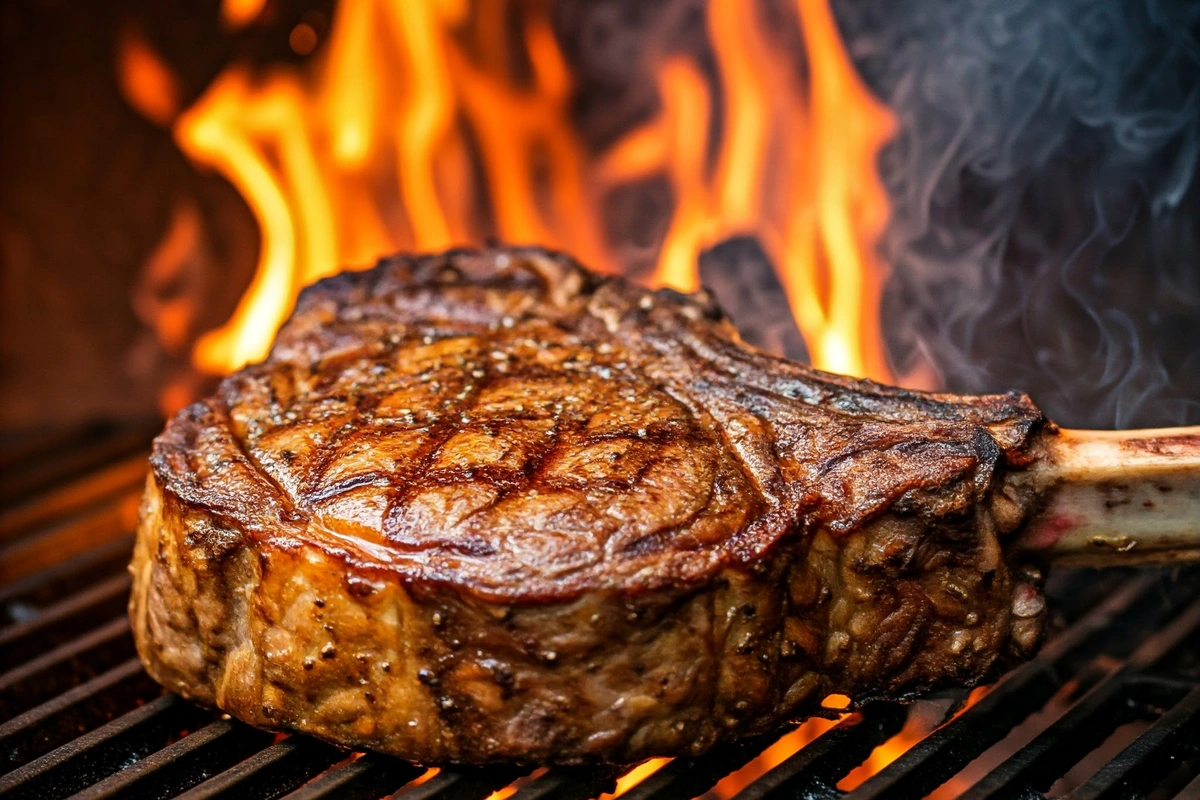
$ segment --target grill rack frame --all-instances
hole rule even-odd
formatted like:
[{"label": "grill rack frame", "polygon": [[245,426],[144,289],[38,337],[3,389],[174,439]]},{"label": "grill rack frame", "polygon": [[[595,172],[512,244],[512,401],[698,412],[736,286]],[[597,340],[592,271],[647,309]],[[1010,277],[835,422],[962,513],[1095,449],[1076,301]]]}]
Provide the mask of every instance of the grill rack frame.
[{"label": "grill rack frame", "polygon": [[[51,437],[44,449],[0,452],[0,475],[8,488],[0,490],[0,764],[0,798],[214,797],[359,798],[483,798],[508,786],[511,798],[591,798],[611,789],[623,770],[612,768],[445,767],[435,772],[378,754],[351,754],[306,737],[268,734],[161,692],[133,656],[123,609],[129,579],[124,569],[132,547],[130,515],[143,486],[148,424],[127,429],[88,431],[73,438]],[[1140,723],[1143,729],[1066,795],[1073,800],[1138,797],[1200,799],[1200,572],[1193,568],[1074,573],[1060,585],[1057,605],[1069,622],[1033,660],[1005,675],[981,700],[951,717],[850,792],[836,787],[875,750],[898,735],[911,712],[896,704],[877,703],[850,715],[743,786],[736,798],[842,798],[857,799],[927,796],[1012,739],[1016,730],[1056,701],[1061,708],[960,794],[968,800],[1045,797],[1055,782],[1104,744],[1121,725]],[[723,745],[700,757],[674,759],[622,794],[631,800],[703,796],[793,729]],[[950,695],[952,712],[966,694]]]}]

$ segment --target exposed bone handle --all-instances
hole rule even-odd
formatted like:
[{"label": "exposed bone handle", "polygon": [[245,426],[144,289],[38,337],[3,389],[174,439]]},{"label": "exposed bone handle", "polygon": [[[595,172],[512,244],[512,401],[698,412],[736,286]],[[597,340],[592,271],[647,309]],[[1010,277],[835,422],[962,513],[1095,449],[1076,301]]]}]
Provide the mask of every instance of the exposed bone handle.
[{"label": "exposed bone handle", "polygon": [[1025,528],[1017,547],[1042,552],[1055,562],[1098,565],[1149,562],[1161,563],[1200,560],[1200,426],[1150,430],[1118,431],[1062,430],[1046,437],[1048,453],[1035,473],[1042,488],[1043,507]]}]

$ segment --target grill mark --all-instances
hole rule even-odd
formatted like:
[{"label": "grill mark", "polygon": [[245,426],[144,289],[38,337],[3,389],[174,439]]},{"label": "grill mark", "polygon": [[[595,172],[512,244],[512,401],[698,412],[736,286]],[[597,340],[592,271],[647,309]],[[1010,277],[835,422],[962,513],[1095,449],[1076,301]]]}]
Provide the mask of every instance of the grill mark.
[{"label": "grill mark", "polygon": [[[489,366],[486,359],[482,362],[484,375],[478,378],[474,390],[463,400],[456,399],[457,404],[452,413],[446,413],[428,431],[428,437],[417,458],[418,468],[409,472],[417,472],[426,478],[432,473],[432,462],[442,451],[447,443],[458,430],[454,417],[461,419],[464,400],[470,401],[472,410],[476,408],[484,386],[490,384],[490,375]],[[390,538],[389,529],[392,525],[393,511],[400,505],[411,499],[417,490],[425,488],[427,483],[419,481],[416,486],[398,488],[393,481],[384,515],[383,533],[385,538]],[[482,344],[489,344],[494,341],[494,337],[478,334]]]},{"label": "grill mark", "polygon": [[358,488],[369,485],[388,479],[387,476],[369,472],[347,478],[313,492],[306,493],[304,497],[305,502],[310,505],[315,505]]},{"label": "grill mark", "polygon": [[[743,458],[739,448],[735,446],[726,427],[718,424],[714,426],[716,435],[723,448],[728,452],[749,486],[753,487],[760,501],[768,501],[766,505],[775,505],[774,497],[766,493],[753,469]],[[674,399],[687,409],[692,418],[693,423],[699,426],[701,422],[701,414],[697,414],[697,409],[709,418],[717,420],[718,416],[702,401],[680,391],[670,384],[664,384],[662,388]],[[772,449],[774,450],[775,441],[772,435]],[[769,425],[764,428],[774,434]],[[704,396],[702,391],[697,393],[697,397]],[[704,386],[710,385],[705,381]]]},{"label": "grill mark", "polygon": [[551,486],[546,480],[544,474],[545,466],[558,451],[563,439],[562,420],[556,417],[550,430],[546,435],[547,443],[544,448],[535,448],[536,457],[531,465],[527,466],[526,472],[529,488],[561,488]]},{"label": "grill mark", "polygon": [[237,433],[236,428],[231,422],[229,411],[223,403],[214,405],[213,409],[228,433],[230,439],[235,445],[238,452],[253,469],[254,473],[273,489],[278,498],[282,501],[285,511],[294,521],[303,516],[308,516],[306,508],[303,513],[296,507],[295,500],[275,478],[266,470],[264,466],[253,454],[251,450]]},{"label": "grill mark", "polygon": [[[602,409],[605,402],[629,403],[628,420],[639,418],[638,394],[627,400],[625,382],[637,393],[658,392],[679,405],[681,422],[651,423],[632,448],[648,459],[631,477],[589,478],[583,490],[630,491],[662,462],[660,448],[676,441],[695,454],[697,442],[709,442],[722,456],[686,521],[657,530],[666,550],[719,502],[719,514],[731,514],[737,529],[706,528],[698,560],[680,562],[677,574],[697,576],[732,558],[750,558],[788,530],[810,530],[821,487],[813,485],[813,474],[827,475],[853,454],[811,459],[805,449],[822,437],[783,435],[770,422],[776,410],[788,411],[782,418],[839,424],[848,419],[890,426],[871,450],[927,450],[925,442],[900,446],[888,439],[928,439],[929,427],[905,425],[907,415],[945,416],[935,438],[979,455],[972,441],[959,442],[964,433],[996,420],[1008,463],[1015,457],[1013,437],[1037,429],[1041,418],[1020,394],[976,399],[925,395],[819,374],[742,347],[726,323],[689,314],[691,301],[658,293],[647,306],[645,293],[616,280],[587,278],[579,292],[562,292],[529,269],[501,279],[478,253],[415,261],[403,259],[309,291],[275,345],[286,357],[243,374],[244,381],[264,380],[272,406],[280,401],[270,370],[285,371],[299,392],[302,362],[328,344],[319,315],[332,311],[337,317],[336,356],[321,360],[308,388],[328,398],[336,393],[338,373],[361,365],[366,392],[357,392],[346,411],[357,424],[351,429],[331,426],[328,411],[309,420],[323,439],[297,467],[297,494],[287,493],[254,454],[247,437],[232,436],[242,457],[286,505],[304,508],[355,488],[378,483],[386,496],[386,515],[419,489],[475,479],[496,489],[496,500],[464,518],[468,519],[528,487],[577,492],[579,485],[548,474],[549,466],[566,452],[634,436],[628,430],[585,431],[589,416],[564,400],[563,381],[606,381],[603,389],[586,382],[580,388],[586,410]],[[440,339],[471,335],[478,348],[458,370],[484,369],[468,394],[440,407],[447,395],[430,390],[414,403],[437,419],[419,428],[412,455],[395,466],[320,486],[314,484],[352,444],[358,431],[379,421],[378,406],[402,383],[368,371],[372,361],[398,357],[422,333]],[[460,429],[463,413],[483,428],[502,433],[519,421],[546,420],[547,433],[520,432],[509,446],[523,448],[523,463],[513,471],[486,465],[435,470],[431,467]],[[545,400],[492,418],[478,418],[483,395],[509,381],[558,383]],[[736,437],[764,450],[737,450],[728,419],[746,411],[762,425]],[[365,344],[352,354],[353,337],[377,337],[389,325],[404,329],[402,341],[388,339],[383,351]],[[715,479],[746,485],[750,509],[739,517],[724,485],[718,490]],[[462,256],[471,261],[449,286],[436,272]],[[488,355],[495,349],[508,354],[511,370],[500,374]],[[292,401],[301,411],[318,409],[321,398],[299,396]],[[568,280],[583,275],[565,258],[554,265]],[[261,409],[248,408],[261,426],[272,424]],[[891,503],[890,486],[870,487]],[[502,313],[512,313],[513,327],[499,327]],[[161,460],[163,472],[178,468],[177,461]],[[537,363],[543,352],[553,360],[568,356],[559,363]],[[486,330],[488,313],[495,313],[495,327]],[[452,319],[460,306],[470,320]],[[437,368],[455,370],[452,357]],[[513,404],[521,403],[520,391],[511,391]],[[290,422],[263,431],[285,430]]]}]

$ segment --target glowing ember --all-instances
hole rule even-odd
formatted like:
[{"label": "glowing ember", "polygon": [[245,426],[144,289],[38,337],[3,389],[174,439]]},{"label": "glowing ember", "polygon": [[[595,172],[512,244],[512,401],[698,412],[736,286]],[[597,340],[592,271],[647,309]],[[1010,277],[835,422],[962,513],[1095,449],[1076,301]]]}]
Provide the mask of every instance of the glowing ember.
[{"label": "glowing ember", "polygon": [[837,788],[843,791],[851,791],[889,765],[931,732],[931,728],[923,721],[911,715],[901,731],[874,749],[864,762],[838,782]]},{"label": "glowing ember", "polygon": [[411,789],[426,783],[441,773],[441,768],[434,768],[430,768],[404,786],[403,789]]},{"label": "glowing ember", "polygon": [[[919,713],[910,713],[902,729],[895,735],[874,749],[865,761],[837,784],[837,788],[843,791],[851,791],[884,769],[932,732],[939,725]],[[929,796],[931,800],[949,800],[965,791],[967,785],[953,778]],[[967,697],[961,708],[940,724],[944,724],[956,718],[977,703],[988,691],[990,687],[977,687]]]},{"label": "glowing ember", "polygon": [[847,696],[839,694],[831,694],[822,701],[822,707],[834,710],[844,710],[850,707],[851,699]]},{"label": "glowing ember", "polygon": [[702,796],[702,800],[725,800],[733,797],[744,788],[770,770],[790,757],[840,721],[821,718],[813,718],[806,721],[794,730],[785,735],[740,769],[725,777],[714,787]]},{"label": "glowing ember", "polygon": [[540,767],[528,775],[518,779],[510,784],[490,794],[485,800],[505,800],[516,793],[520,789],[543,775],[549,770],[545,767]]},{"label": "glowing ember", "polygon": [[596,800],[612,800],[623,795],[649,777],[672,760],[668,758],[654,758],[641,763],[618,778],[613,792],[601,794]]}]

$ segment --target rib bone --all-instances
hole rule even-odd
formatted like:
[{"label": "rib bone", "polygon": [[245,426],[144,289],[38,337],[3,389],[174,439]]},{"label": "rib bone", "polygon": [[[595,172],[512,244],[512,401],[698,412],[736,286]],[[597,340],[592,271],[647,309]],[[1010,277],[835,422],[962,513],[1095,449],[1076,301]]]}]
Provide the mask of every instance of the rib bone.
[{"label": "rib bone", "polygon": [[1048,453],[1033,475],[1042,486],[1043,507],[1028,525],[1018,545],[1021,549],[1042,552],[1053,562],[1095,566],[1138,563],[1165,563],[1200,560],[1200,426],[1132,431],[1061,430],[1047,436]]}]

